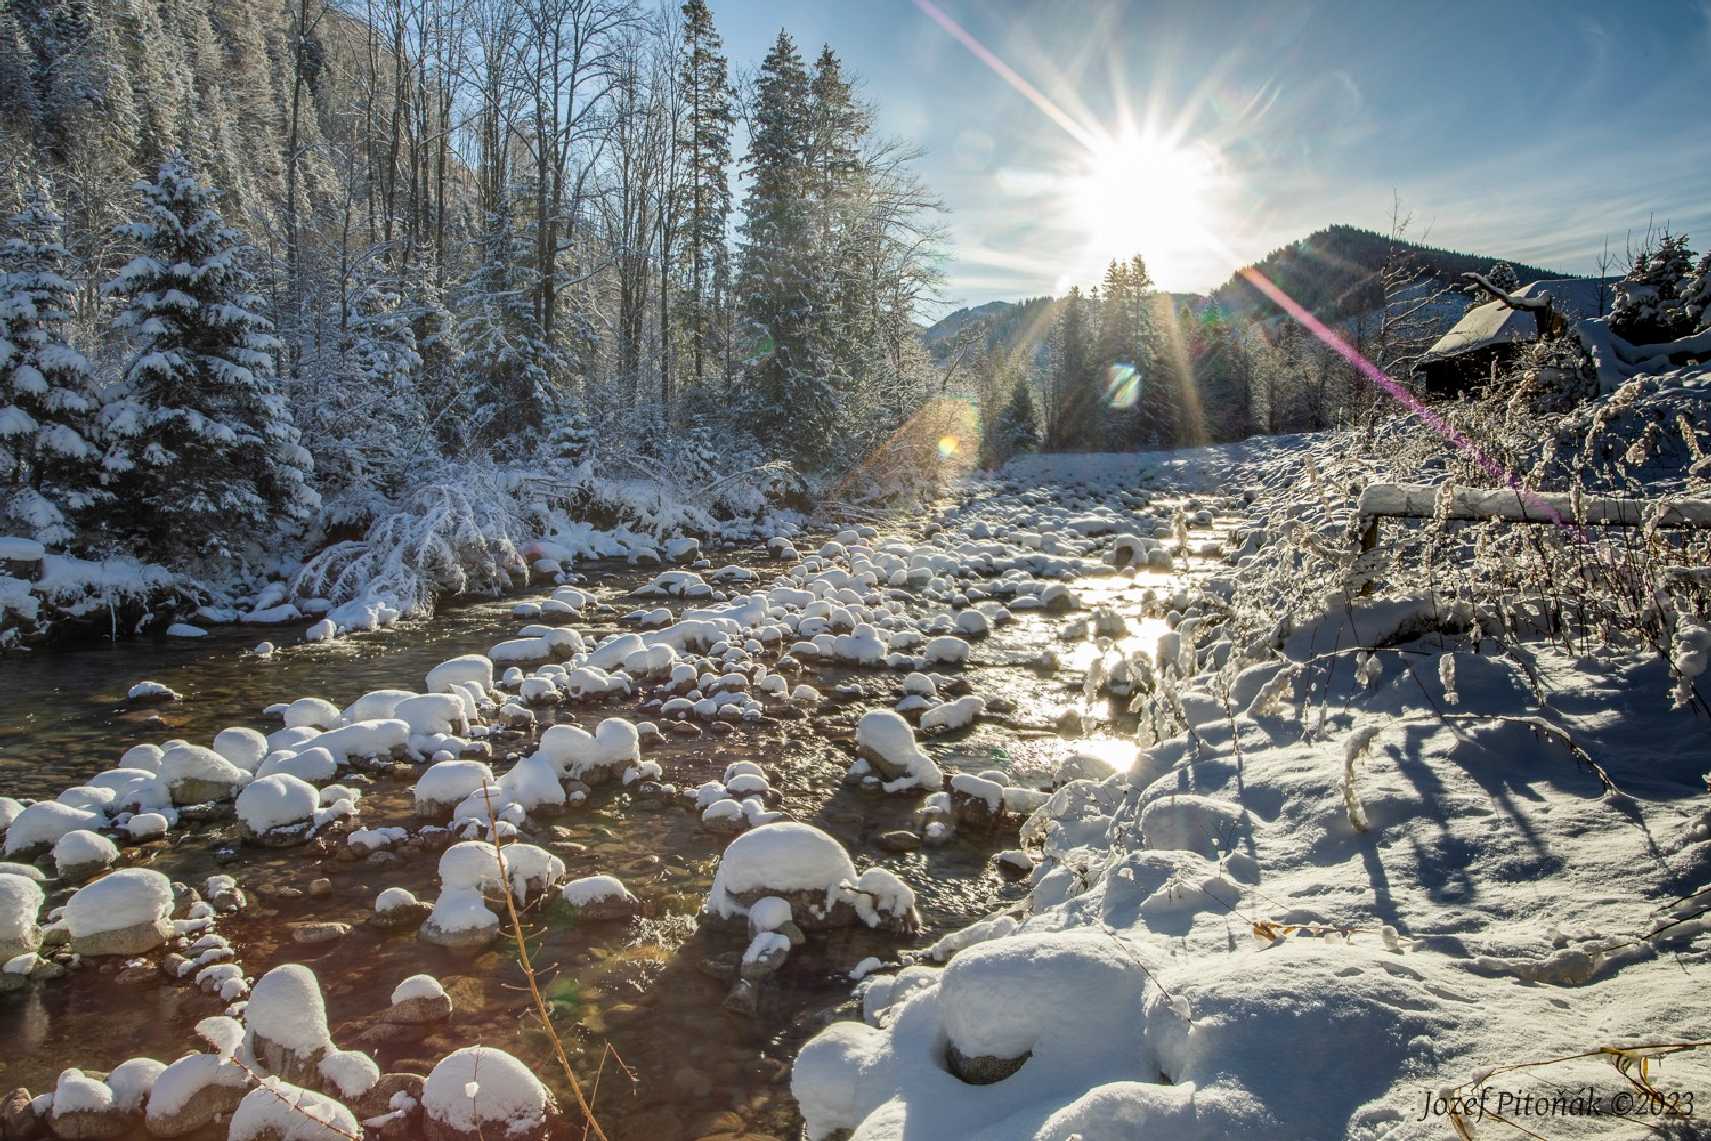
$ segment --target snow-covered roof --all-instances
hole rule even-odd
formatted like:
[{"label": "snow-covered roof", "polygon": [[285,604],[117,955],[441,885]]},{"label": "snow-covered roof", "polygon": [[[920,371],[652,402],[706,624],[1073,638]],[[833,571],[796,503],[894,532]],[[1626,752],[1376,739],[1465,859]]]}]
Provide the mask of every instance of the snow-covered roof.
[{"label": "snow-covered roof", "polygon": [[[1425,360],[1443,359],[1496,345],[1526,342],[1535,338],[1537,326],[1531,311],[1511,309],[1497,300],[1470,309],[1426,354]],[[1536,297],[1543,293],[1549,294],[1558,310],[1582,317],[1600,316],[1600,288],[1608,288],[1608,283],[1593,278],[1572,278],[1532,282],[1516,290],[1516,296]]]}]

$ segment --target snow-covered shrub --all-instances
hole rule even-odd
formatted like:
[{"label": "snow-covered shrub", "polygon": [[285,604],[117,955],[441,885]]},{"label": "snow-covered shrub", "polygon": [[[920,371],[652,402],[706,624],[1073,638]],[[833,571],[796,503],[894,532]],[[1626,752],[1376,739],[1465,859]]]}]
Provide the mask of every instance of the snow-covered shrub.
[{"label": "snow-covered shrub", "polygon": [[526,563],[518,549],[528,534],[501,468],[471,463],[442,482],[426,482],[414,488],[398,508],[378,516],[361,539],[334,543],[311,558],[292,582],[293,594],[342,601],[360,598],[387,599],[410,616],[430,613],[435,595],[502,591],[526,573]]},{"label": "snow-covered shrub", "polygon": [[1687,308],[1687,296],[1694,269],[1692,251],[1687,247],[1688,236],[1665,231],[1654,244],[1649,241],[1637,252],[1628,273],[1617,284],[1609,322],[1611,331],[1631,342],[1641,344],[1668,341],[1690,333],[1696,321]]}]

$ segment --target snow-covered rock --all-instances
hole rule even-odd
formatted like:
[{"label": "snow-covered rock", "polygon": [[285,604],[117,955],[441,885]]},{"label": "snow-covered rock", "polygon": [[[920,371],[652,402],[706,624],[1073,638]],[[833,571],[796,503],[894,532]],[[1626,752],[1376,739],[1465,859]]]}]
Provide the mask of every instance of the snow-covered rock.
[{"label": "snow-covered rock", "polygon": [[733,840],[723,853],[704,907],[706,913],[726,919],[747,915],[748,906],[761,899],[774,896],[786,899],[803,928],[826,921],[842,898],[841,889],[859,879],[847,852],[838,841],[823,831],[805,823],[778,822],[753,829]]},{"label": "snow-covered rock", "polygon": [[920,750],[915,742],[913,730],[902,716],[891,710],[872,710],[862,716],[857,725],[856,748],[859,757],[872,768],[887,791],[899,792],[915,789],[936,790],[942,786],[943,776],[937,765]]},{"label": "snow-covered rock", "polygon": [[262,1071],[294,1084],[311,1084],[318,1081],[317,1067],[322,1058],[333,1048],[320,985],[312,969],[301,964],[286,964],[271,969],[256,981],[244,1011],[245,1047]]},{"label": "snow-covered rock", "polygon": [[187,805],[232,800],[240,789],[252,779],[250,773],[239,767],[214,750],[187,744],[180,744],[166,751],[161,758],[160,779],[166,784],[175,805]]},{"label": "snow-covered rock", "polygon": [[89,811],[55,801],[44,801],[24,807],[5,829],[4,854],[8,857],[31,858],[49,850],[66,834],[75,830],[100,828],[106,824],[103,813]]},{"label": "snow-covered rock", "polygon": [[263,847],[284,847],[307,842],[314,832],[316,813],[320,806],[320,795],[314,786],[297,777],[282,772],[255,779],[239,793],[235,804],[241,840]]},{"label": "snow-covered rock", "polygon": [[41,934],[37,926],[40,909],[44,901],[44,893],[34,880],[22,876],[0,873],[0,960],[8,960],[16,956],[36,950],[41,945]]},{"label": "snow-covered rock", "polygon": [[175,901],[169,880],[157,871],[125,867],[76,890],[65,907],[64,920],[74,952],[86,956],[142,954],[157,948],[175,933],[168,919]]},{"label": "snow-covered rock", "polygon": [[106,870],[118,861],[119,853],[113,842],[99,833],[81,829],[68,832],[61,836],[52,849],[52,854],[59,877],[68,884],[81,883]]},{"label": "snow-covered rock", "polygon": [[417,781],[414,791],[415,812],[419,815],[432,818],[443,817],[472,794],[486,786],[496,787],[496,782],[490,766],[482,762],[470,760],[448,760],[437,762],[429,767]]},{"label": "snow-covered rock", "polygon": [[460,1048],[439,1061],[427,1077],[422,1102],[429,1141],[478,1141],[485,1137],[503,1137],[519,1141],[532,1141],[543,1136],[558,1108],[549,1091],[521,1061],[503,1051],[483,1045]]},{"label": "snow-covered rock", "polygon": [[333,1098],[271,1076],[259,1086],[245,1094],[232,1115],[226,1141],[346,1141],[362,1133],[354,1113]]},{"label": "snow-covered rock", "polygon": [[608,875],[594,875],[573,880],[563,885],[560,896],[566,903],[578,909],[578,914],[587,919],[595,921],[631,918],[639,912],[640,902],[616,877]]}]

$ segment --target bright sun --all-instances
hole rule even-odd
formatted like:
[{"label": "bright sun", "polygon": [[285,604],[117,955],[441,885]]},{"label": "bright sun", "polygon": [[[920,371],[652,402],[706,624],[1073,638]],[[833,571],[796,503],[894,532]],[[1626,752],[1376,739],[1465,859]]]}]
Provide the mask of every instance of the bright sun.
[{"label": "bright sun", "polygon": [[1184,267],[1184,256],[1203,246],[1217,174],[1213,156],[1201,147],[1173,145],[1154,137],[1129,135],[1111,140],[1089,155],[1084,168],[1071,182],[1069,207],[1074,226],[1086,236],[1085,259],[1095,267],[1139,253],[1146,259],[1155,279],[1170,279]]}]

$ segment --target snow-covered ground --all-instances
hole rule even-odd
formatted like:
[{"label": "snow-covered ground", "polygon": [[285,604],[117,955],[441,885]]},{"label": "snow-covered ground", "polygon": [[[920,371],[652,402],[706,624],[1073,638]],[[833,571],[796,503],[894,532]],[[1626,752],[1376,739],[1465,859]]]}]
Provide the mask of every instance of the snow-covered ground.
[{"label": "snow-covered ground", "polygon": [[[247,846],[344,845],[361,858],[437,845],[437,899],[389,886],[372,903],[377,926],[416,927],[421,943],[478,951],[501,937],[500,884],[522,900],[555,898],[590,924],[629,920],[648,903],[650,885],[571,873],[543,843],[543,818],[619,788],[687,814],[724,846],[699,921],[745,940],[726,1007],[760,1018],[759,992],[804,943],[842,925],[908,944],[918,931],[917,887],[806,820],[824,800],[779,797],[786,770],[744,759],[680,784],[652,750],[669,735],[809,721],[813,731],[849,730],[847,784],[908,814],[883,851],[989,844],[998,874],[1027,883],[1022,901],[895,957],[836,964],[854,980],[861,1019],[834,1023],[801,1049],[790,1083],[811,1137],[1015,1139],[1437,1137],[1507,1118],[1547,1138],[1631,1134],[1711,1086],[1703,992],[1711,933],[1711,840],[1706,537],[1649,508],[1630,530],[1459,519],[1446,492],[1426,520],[1391,520],[1367,543],[1356,504],[1376,480],[1475,486],[1493,456],[1578,516],[1586,493],[1705,499],[1710,389],[1704,369],[1644,379],[1552,424],[1482,421],[1476,407],[1451,412],[1479,456],[1416,422],[1167,453],[1029,457],[963,490],[907,532],[853,526],[812,544],[792,528],[770,537],[771,563],[665,569],[618,599],[566,584],[516,607],[504,641],[361,694],[271,695],[281,728],[228,727],[200,744],[141,745],[53,802],[0,801],[8,858],[51,857],[60,881],[43,890],[21,864],[0,874],[0,940],[15,987],[55,981],[81,958],[183,952],[176,974],[230,1005],[204,1036],[218,1049],[165,1066],[145,1113],[174,1129],[195,1083],[249,1088],[242,1062],[273,1075],[233,1119],[262,1136],[283,1096],[337,1116],[375,1064],[329,1043],[316,982],[305,968],[251,978],[216,925],[243,923],[237,882],[221,875],[182,917],[165,877],[142,867],[102,873],[131,854],[103,837],[188,834],[228,800]],[[524,1066],[490,1043],[458,1043],[396,1121],[515,1122],[530,1137],[558,1110]],[[1025,672],[1081,699],[1054,722],[1058,738],[1088,739],[1037,787],[932,744],[949,733],[1009,742],[1027,711],[995,679]],[[67,1069],[50,1105],[65,1118],[132,1089]],[[403,770],[414,817],[390,823],[360,791]],[[135,700],[171,701],[170,688],[138,682]],[[401,1001],[437,1006],[434,989],[416,985]],[[574,707],[589,727],[546,720]]]},{"label": "snow-covered ground", "polygon": [[[1651,605],[1620,616],[1621,584],[1669,573],[1669,559],[1705,566],[1704,538],[1615,537],[1491,524],[1397,523],[1374,555],[1360,558],[1352,516],[1360,487],[1373,479],[1452,480],[1476,463],[1413,420],[1377,429],[1160,454],[1024,457],[945,518],[938,544],[1014,540],[1043,544],[1149,526],[1140,505],[1153,488],[1191,492],[1173,531],[1204,511],[1229,524],[1221,568],[1200,577],[1189,598],[1160,603],[1172,630],[1149,655],[1108,643],[1088,687],[1133,696],[1142,734],[1133,763],[1103,779],[1068,779],[1021,829],[1032,882],[1027,901],[941,941],[914,965],[861,983],[863,1021],[835,1023],[801,1050],[792,1081],[812,1137],[1021,1139],[1435,1137],[1456,1136],[1640,1137],[1711,1094],[1711,1050],[1671,1053],[1671,1046],[1711,1041],[1711,1016],[1697,998],[1711,981],[1711,818],[1706,793],[1711,733],[1704,688],[1706,597],[1654,581]],[[1693,371],[1645,380],[1562,422],[1555,435],[1596,457],[1630,448],[1623,494],[1707,494],[1708,374]],[[1564,488],[1547,430],[1525,447],[1498,438],[1547,491]],[[1609,488],[1587,464],[1572,484]],[[1576,587],[1557,594],[1552,576],[1575,576]]]}]

